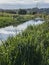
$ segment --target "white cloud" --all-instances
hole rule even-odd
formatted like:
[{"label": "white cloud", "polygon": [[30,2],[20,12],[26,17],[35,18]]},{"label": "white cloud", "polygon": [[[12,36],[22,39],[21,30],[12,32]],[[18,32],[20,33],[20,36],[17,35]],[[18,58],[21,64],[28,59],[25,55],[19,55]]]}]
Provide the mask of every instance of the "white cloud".
[{"label": "white cloud", "polygon": [[0,0],[0,3],[15,3],[17,1],[15,0]]},{"label": "white cloud", "polygon": [[0,0],[0,3],[15,3],[26,4],[31,4],[37,2],[44,2],[49,3],[49,0]]},{"label": "white cloud", "polygon": [[49,3],[49,0],[44,0],[44,2]]}]

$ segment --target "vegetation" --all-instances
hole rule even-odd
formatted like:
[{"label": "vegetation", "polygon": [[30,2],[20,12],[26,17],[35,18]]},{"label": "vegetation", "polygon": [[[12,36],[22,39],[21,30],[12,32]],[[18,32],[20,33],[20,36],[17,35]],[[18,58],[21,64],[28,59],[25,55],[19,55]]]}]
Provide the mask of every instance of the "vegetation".
[{"label": "vegetation", "polygon": [[[23,34],[20,34],[15,37],[9,38],[6,42],[5,40],[5,44],[4,42],[2,46],[0,46],[0,65],[4,65],[2,64],[7,65],[49,65],[49,23],[48,18],[49,20],[48,16],[41,15],[43,16],[39,15],[40,17],[44,18],[46,22],[43,23],[43,24],[36,26],[30,26],[23,32],[21,33]],[[21,17],[20,19],[17,19],[21,21]]]},{"label": "vegetation", "polygon": [[14,14],[2,13],[0,11],[0,27],[4,27],[7,26],[12,25],[16,26],[14,25],[18,26],[17,25],[22,23],[26,21],[34,18],[34,16],[32,15],[22,15]]},{"label": "vegetation", "polygon": [[23,14],[27,14],[27,11],[24,9],[19,9],[18,14],[25,15]]},{"label": "vegetation", "polygon": [[[25,15],[15,14],[11,14],[3,12],[0,12],[0,28],[3,27],[11,25],[16,26],[19,24],[23,23],[27,21],[35,18],[36,16],[37,18],[37,16],[42,18],[46,20],[45,18],[47,18],[49,17],[49,15],[45,14],[35,14],[35,11],[34,14],[36,15],[31,15],[27,14]],[[19,11],[19,13],[24,14],[25,12],[25,11],[21,13],[21,11]],[[47,16],[48,17],[46,17],[46,16]]]},{"label": "vegetation", "polygon": [[38,8],[36,7],[34,8],[22,9],[12,9],[14,10],[8,9],[0,9],[0,12],[4,13],[4,12],[12,14],[19,14],[19,11],[23,11],[21,13],[25,11],[26,13],[23,14],[37,14],[35,13],[44,14],[42,13],[46,14],[44,13],[49,14],[49,8]]}]

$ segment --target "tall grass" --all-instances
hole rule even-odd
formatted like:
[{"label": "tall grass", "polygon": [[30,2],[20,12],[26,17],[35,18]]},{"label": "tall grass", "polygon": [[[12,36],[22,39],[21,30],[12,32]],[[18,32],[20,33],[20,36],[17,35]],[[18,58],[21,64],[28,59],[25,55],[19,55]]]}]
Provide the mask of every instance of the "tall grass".
[{"label": "tall grass", "polygon": [[5,40],[5,44],[4,42],[2,46],[0,46],[0,65],[49,65],[49,22],[46,22],[38,26],[29,26],[21,35],[17,35],[16,37],[9,38],[6,42]]}]

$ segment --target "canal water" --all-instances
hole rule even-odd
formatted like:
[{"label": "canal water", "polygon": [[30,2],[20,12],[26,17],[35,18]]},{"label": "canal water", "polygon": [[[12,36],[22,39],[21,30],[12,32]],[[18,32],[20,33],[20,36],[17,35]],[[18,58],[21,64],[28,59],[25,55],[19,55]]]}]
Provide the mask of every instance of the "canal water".
[{"label": "canal water", "polygon": [[4,40],[2,41],[7,40],[8,37],[11,36],[9,37],[14,36],[20,33],[25,30],[28,26],[33,25],[38,25],[43,23],[45,21],[43,21],[39,19],[40,20],[33,20],[27,21],[24,23],[14,27],[15,26],[10,26],[2,28],[0,28],[0,40]]}]

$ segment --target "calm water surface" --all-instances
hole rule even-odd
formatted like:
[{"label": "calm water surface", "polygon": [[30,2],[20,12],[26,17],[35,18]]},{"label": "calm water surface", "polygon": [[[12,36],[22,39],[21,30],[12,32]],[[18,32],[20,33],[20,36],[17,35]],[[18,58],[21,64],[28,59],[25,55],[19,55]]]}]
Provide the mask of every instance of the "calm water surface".
[{"label": "calm water surface", "polygon": [[25,30],[28,26],[33,25],[38,25],[43,23],[45,21],[39,20],[31,20],[29,21],[24,22],[26,23],[21,24],[16,27],[12,26],[9,26],[4,28],[0,28],[0,40],[7,40],[8,37],[11,36],[9,37],[14,36]]}]

